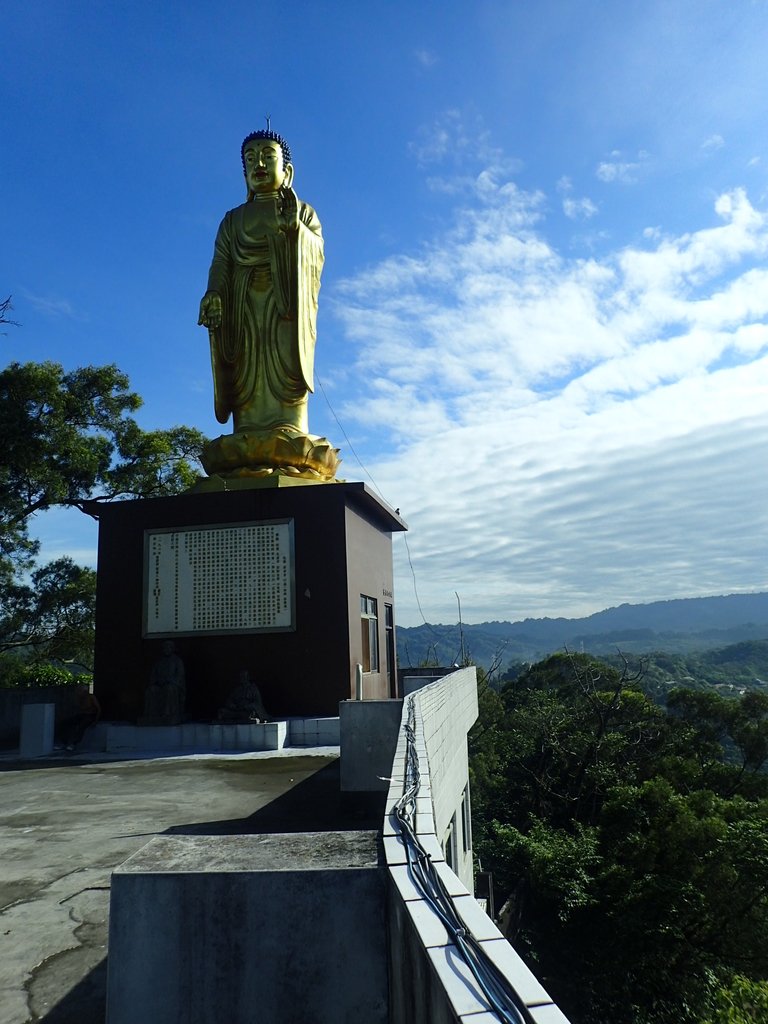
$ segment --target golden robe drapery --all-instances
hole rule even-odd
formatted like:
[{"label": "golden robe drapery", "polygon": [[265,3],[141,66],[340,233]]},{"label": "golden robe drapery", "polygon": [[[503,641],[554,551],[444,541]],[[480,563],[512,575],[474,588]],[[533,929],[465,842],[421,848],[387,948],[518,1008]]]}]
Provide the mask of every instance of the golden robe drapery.
[{"label": "golden robe drapery", "polygon": [[235,431],[243,429],[266,431],[282,428],[307,433],[307,394],[312,391],[318,294],[324,256],[321,226],[314,209],[298,200],[298,230],[275,230],[258,238],[248,230],[248,203],[226,213],[218,231],[207,289],[220,295],[222,302],[222,326],[210,332],[216,418],[223,424],[233,413]]}]

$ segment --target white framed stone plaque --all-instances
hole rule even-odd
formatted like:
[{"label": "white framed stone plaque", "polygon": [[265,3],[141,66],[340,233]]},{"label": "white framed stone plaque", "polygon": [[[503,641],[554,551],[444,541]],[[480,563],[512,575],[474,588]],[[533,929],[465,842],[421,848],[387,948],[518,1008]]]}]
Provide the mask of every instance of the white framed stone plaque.
[{"label": "white framed stone plaque", "polygon": [[147,637],[287,631],[295,629],[295,581],[292,520],[273,520],[177,529],[146,530],[144,540],[144,612],[143,635]]}]

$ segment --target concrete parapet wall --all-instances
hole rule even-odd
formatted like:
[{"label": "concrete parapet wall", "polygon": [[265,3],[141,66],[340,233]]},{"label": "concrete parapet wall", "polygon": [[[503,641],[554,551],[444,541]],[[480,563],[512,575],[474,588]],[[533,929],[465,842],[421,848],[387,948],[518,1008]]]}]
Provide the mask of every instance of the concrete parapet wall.
[{"label": "concrete parapet wall", "polygon": [[[501,969],[527,1007],[535,1024],[568,1024],[567,1020],[534,975],[473,898],[471,873],[468,885],[447,865],[443,845],[444,835],[464,797],[467,780],[466,735],[477,715],[475,670],[465,668],[414,693],[415,743],[421,777],[416,819],[416,833],[453,900],[458,915],[492,961]],[[392,812],[403,791],[406,774],[406,724],[409,710],[406,698],[388,795],[383,842],[388,871],[388,905],[390,976],[390,1024],[487,1024],[499,1020],[432,906],[415,884],[408,863],[406,848]]]},{"label": "concrete parapet wall", "polygon": [[200,837],[157,837],[117,869],[112,875],[107,1024],[210,1024],[214,1021],[245,1024],[258,1020],[281,1024],[389,1024],[385,906],[386,884],[378,836],[369,832]]},{"label": "concrete parapet wall", "polygon": [[472,667],[459,670],[418,691],[414,698],[427,756],[436,835],[441,842],[445,842],[447,833],[453,821],[454,870],[468,888],[473,888],[473,875],[471,835],[464,835],[463,830],[468,831],[469,812],[462,813],[462,800],[468,800],[468,762],[467,735],[478,716],[476,669]]},{"label": "concrete parapet wall", "polygon": [[402,714],[402,699],[385,699],[387,700],[343,701],[339,706],[341,764],[340,769],[340,783],[342,792],[364,792],[387,791],[389,787],[389,778],[397,744]]},{"label": "concrete parapet wall", "polygon": [[[390,993],[391,1024],[478,1024],[498,1020],[489,1013],[490,1007],[481,989],[456,949],[436,914],[421,900],[416,890],[408,884],[406,871],[394,875],[388,898],[390,955],[392,967],[392,985]],[[532,973],[452,872],[444,865],[442,876],[447,883],[460,917],[512,983],[539,1024],[569,1024]]]},{"label": "concrete parapet wall", "polygon": [[406,697],[420,689],[442,678],[442,675],[405,675],[403,678],[403,692]]}]

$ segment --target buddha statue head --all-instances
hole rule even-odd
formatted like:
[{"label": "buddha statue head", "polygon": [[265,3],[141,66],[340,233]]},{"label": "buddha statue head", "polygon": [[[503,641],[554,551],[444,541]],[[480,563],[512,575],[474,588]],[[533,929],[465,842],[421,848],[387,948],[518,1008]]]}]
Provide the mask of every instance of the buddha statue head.
[{"label": "buddha statue head", "polygon": [[293,179],[293,171],[290,149],[286,141],[278,134],[270,130],[262,130],[249,134],[244,140],[241,147],[241,157],[247,188],[247,201],[274,195],[281,189],[290,187]]}]

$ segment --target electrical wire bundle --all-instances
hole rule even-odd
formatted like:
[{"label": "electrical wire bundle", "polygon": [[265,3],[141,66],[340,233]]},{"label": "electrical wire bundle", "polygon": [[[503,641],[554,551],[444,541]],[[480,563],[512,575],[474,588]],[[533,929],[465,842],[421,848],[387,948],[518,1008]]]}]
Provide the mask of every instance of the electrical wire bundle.
[{"label": "electrical wire bundle", "polygon": [[537,1024],[521,998],[504,974],[491,960],[478,940],[467,930],[454,905],[453,900],[435,868],[430,855],[423,847],[416,833],[416,800],[420,787],[419,760],[415,745],[415,712],[414,697],[410,696],[408,704],[408,719],[404,728],[406,735],[406,762],[403,794],[395,806],[392,813],[398,824],[405,847],[410,876],[420,893],[440,919],[457,950],[502,1024]]}]

